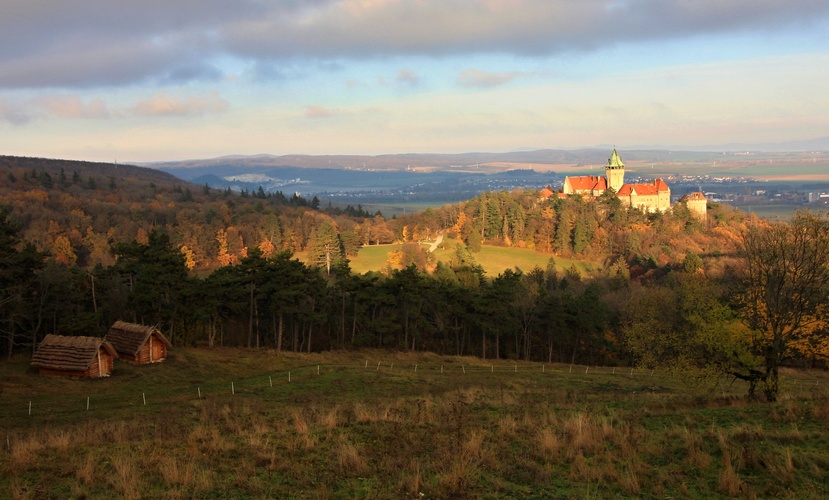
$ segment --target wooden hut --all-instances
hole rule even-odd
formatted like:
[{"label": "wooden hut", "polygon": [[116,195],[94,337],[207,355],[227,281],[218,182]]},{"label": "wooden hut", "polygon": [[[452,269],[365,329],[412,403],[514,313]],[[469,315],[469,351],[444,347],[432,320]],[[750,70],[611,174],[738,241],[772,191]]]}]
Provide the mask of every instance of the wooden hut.
[{"label": "wooden hut", "polygon": [[172,345],[156,327],[148,326],[120,321],[116,321],[109,330],[106,337],[118,353],[119,357],[140,364],[153,363],[163,361],[167,356],[167,351]]},{"label": "wooden hut", "polygon": [[73,337],[49,334],[42,341],[35,352],[31,362],[32,366],[38,368],[41,375],[92,378],[109,376],[113,368],[113,360],[119,356],[113,346],[103,338],[79,336]]}]

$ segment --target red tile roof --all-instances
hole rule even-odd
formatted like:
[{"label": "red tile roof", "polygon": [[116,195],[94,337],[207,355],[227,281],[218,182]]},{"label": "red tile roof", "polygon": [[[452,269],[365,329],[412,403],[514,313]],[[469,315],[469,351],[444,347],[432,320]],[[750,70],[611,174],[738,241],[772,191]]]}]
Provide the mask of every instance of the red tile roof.
[{"label": "red tile roof", "polygon": [[620,189],[618,193],[619,196],[630,196],[631,194],[642,195],[653,195],[662,192],[669,191],[667,184],[661,179],[657,179],[653,182],[644,184],[624,184]]},{"label": "red tile roof", "polygon": [[568,177],[572,189],[577,192],[585,191],[606,190],[607,186],[605,177],[601,176],[578,176],[576,177]]},{"label": "red tile roof", "polygon": [[539,196],[545,198],[545,199],[550,197],[555,193],[549,188],[544,188],[539,192]]}]

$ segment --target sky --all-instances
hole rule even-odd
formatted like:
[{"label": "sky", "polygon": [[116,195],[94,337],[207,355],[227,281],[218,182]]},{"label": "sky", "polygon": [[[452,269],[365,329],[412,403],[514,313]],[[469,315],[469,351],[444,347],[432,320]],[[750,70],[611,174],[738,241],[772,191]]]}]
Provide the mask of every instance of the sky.
[{"label": "sky", "polygon": [[203,158],[239,154],[356,154],[498,152],[525,149],[592,147],[596,146],[686,148],[732,143],[756,144],[813,139],[829,134],[829,0],[117,0],[0,0],[0,154],[100,161],[141,162]]}]

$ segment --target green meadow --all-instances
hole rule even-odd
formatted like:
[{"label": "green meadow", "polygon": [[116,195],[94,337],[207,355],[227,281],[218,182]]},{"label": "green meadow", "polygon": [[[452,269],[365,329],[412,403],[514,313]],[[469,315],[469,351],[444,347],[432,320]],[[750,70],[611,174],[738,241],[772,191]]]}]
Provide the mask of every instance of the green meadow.
[{"label": "green meadow", "polygon": [[29,370],[27,356],[0,364],[0,425],[3,431],[0,453],[0,489],[7,498],[798,498],[826,498],[829,493],[829,378],[825,372],[784,370],[782,400],[772,404],[746,401],[744,384],[729,379],[698,386],[687,376],[627,368],[574,366],[378,351],[301,354],[219,348],[215,349],[174,349],[162,364],[137,367],[120,361],[109,379],[81,380],[41,377]]},{"label": "green meadow", "polygon": [[[528,272],[535,267],[545,269],[552,256],[557,270],[562,271],[574,268],[583,273],[593,269],[599,265],[557,257],[528,249],[483,245],[480,252],[471,254],[481,266],[488,277],[496,277],[507,269],[520,269],[524,272]],[[388,252],[400,250],[401,244],[393,245],[377,245],[361,247],[357,256],[350,257],[350,265],[353,272],[360,273],[385,269],[387,265]],[[448,262],[454,254],[456,245],[461,243],[451,240],[444,240],[443,244],[433,253],[437,261]],[[429,246],[423,245],[424,249]]]}]

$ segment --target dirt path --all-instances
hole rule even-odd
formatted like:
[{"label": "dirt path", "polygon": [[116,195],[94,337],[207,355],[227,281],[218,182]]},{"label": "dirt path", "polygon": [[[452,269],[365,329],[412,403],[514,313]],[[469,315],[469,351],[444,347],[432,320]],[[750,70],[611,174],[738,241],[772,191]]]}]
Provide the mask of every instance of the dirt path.
[{"label": "dirt path", "polygon": [[437,237],[435,241],[433,242],[428,250],[429,254],[435,251],[440,243],[443,241],[444,233],[440,232]]}]

